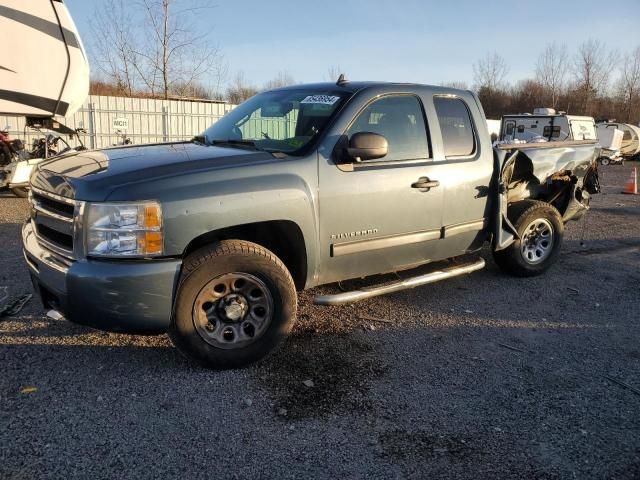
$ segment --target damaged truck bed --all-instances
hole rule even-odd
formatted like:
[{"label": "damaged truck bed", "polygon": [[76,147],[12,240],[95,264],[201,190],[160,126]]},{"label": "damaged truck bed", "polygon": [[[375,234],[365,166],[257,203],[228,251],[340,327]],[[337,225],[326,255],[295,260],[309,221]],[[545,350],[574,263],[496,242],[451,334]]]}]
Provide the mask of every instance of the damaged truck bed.
[{"label": "damaged truck bed", "polygon": [[504,144],[494,147],[494,155],[496,163],[496,171],[500,172],[499,191],[499,206],[496,224],[501,226],[496,233],[496,250],[501,250],[509,246],[519,236],[508,217],[508,205],[525,200],[539,200],[554,206],[561,215],[564,223],[573,220],[579,220],[588,211],[591,195],[601,192],[597,171],[597,160],[600,148],[595,141],[568,141],[559,142],[524,144]]}]

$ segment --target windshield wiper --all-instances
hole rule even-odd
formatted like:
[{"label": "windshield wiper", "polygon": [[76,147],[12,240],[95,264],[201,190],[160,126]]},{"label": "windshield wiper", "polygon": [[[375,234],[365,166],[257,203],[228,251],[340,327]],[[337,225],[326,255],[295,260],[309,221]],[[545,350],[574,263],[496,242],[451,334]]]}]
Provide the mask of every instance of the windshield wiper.
[{"label": "windshield wiper", "polygon": [[209,145],[220,145],[245,147],[249,147],[254,149],[258,151],[262,151],[270,153],[277,158],[286,158],[288,155],[284,152],[274,149],[264,148],[258,147],[254,140],[249,140],[229,139],[225,140],[218,139],[209,141]]},{"label": "windshield wiper", "polygon": [[262,150],[256,145],[255,141],[249,140],[229,139],[224,140],[213,140],[209,143],[212,145],[226,145],[231,146],[250,147],[256,150]]}]

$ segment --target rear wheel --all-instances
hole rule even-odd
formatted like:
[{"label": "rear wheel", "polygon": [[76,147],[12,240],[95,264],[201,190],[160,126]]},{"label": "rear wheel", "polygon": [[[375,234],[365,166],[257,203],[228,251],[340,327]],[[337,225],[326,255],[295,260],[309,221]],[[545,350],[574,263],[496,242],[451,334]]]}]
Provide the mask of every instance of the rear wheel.
[{"label": "rear wheel", "polygon": [[15,187],[11,188],[11,190],[15,196],[22,198],[26,198],[28,195],[28,188],[26,187]]},{"label": "rear wheel", "polygon": [[610,164],[610,159],[606,157],[601,157],[600,161],[601,165],[606,166]]},{"label": "rear wheel", "polygon": [[277,347],[290,331],[295,319],[297,304],[297,297],[293,279],[284,265],[273,253],[254,243],[234,240],[226,240],[194,252],[185,259],[182,278],[178,290],[173,319],[169,334],[174,344],[182,353],[208,367],[215,368],[229,368],[243,366],[261,359]]},{"label": "rear wheel", "polygon": [[547,270],[557,260],[562,242],[564,228],[560,214],[554,207],[544,202],[536,201],[522,201],[510,206],[508,215],[510,220],[516,229],[520,238],[505,250],[493,252],[494,259],[501,269],[513,275],[524,277],[539,275]]}]

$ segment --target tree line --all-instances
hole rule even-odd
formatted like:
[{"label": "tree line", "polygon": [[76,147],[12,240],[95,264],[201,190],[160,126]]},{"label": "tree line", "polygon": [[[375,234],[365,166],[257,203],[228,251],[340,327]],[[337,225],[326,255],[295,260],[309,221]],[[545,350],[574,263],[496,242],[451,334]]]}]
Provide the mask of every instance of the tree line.
[{"label": "tree line", "polygon": [[509,70],[507,61],[497,53],[488,54],[473,65],[474,83],[473,87],[478,94],[488,118],[497,118],[506,113],[531,113],[535,107],[550,107],[570,114],[591,116],[597,119],[615,119],[620,122],[638,124],[640,120],[640,45],[622,54],[616,50],[611,50],[601,40],[591,39],[580,44],[575,52],[570,53],[565,45],[554,42],[547,45],[533,66],[533,75],[510,85],[506,80]]},{"label": "tree line", "polygon": [[[210,26],[202,24],[197,20],[216,16],[204,14],[215,8],[209,0],[141,0],[135,3],[124,0],[103,0],[97,6],[90,26],[93,32],[89,46],[93,64],[99,74],[91,82],[91,94],[163,98],[184,97],[221,100],[237,104],[263,90],[294,84],[295,80],[289,72],[282,71],[264,85],[259,86],[247,79],[242,71],[230,76],[227,62],[219,46],[211,44],[207,36]],[[614,118],[619,121],[637,124],[640,120],[640,45],[633,50],[622,54],[608,48],[602,41],[591,39],[582,43],[575,52],[570,53],[565,45],[555,42],[548,44],[532,67],[532,77],[511,84],[506,80],[509,73],[509,64],[499,53],[490,53],[473,65],[473,89],[478,93],[488,118],[499,118],[502,114],[532,112],[535,107],[551,107],[571,114],[592,116],[599,119]],[[335,80],[342,70],[337,66],[330,66],[324,80]],[[465,82],[448,82],[447,86],[469,89]]]}]

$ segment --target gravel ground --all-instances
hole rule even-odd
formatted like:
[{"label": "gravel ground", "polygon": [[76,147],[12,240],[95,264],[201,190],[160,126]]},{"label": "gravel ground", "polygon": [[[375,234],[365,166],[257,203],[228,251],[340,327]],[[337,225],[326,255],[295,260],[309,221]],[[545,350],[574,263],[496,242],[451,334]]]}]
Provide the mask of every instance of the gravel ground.
[{"label": "gravel ground", "polygon": [[[570,223],[560,263],[546,275],[533,279],[515,279],[502,275],[485,251],[488,268],[471,276],[371,300],[352,306],[324,308],[311,305],[312,294],[338,290],[335,285],[303,293],[297,330],[284,347],[262,364],[237,371],[213,372],[200,369],[180,357],[165,337],[138,337],[103,333],[45,317],[35,299],[17,317],[0,321],[0,478],[316,478],[580,478],[640,479],[640,197],[618,194],[633,165],[602,167],[603,194],[596,197],[588,220]],[[26,201],[3,194],[0,200],[0,282],[13,297],[31,291],[18,240],[20,223],[27,213]],[[21,393],[26,386],[38,388],[31,393]]]}]

